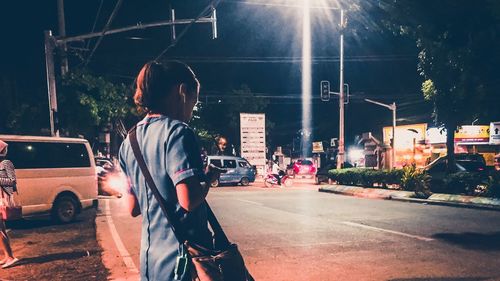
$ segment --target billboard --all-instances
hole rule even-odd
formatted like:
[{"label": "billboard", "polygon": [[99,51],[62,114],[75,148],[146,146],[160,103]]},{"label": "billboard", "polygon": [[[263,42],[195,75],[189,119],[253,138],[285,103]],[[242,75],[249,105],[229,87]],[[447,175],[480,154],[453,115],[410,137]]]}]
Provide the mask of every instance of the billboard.
[{"label": "billboard", "polygon": [[500,145],[500,122],[491,122],[490,125],[490,134],[489,143],[495,145]]},{"label": "billboard", "polygon": [[321,141],[317,142],[313,142],[313,151],[311,152],[316,153],[324,153],[323,142]]},{"label": "billboard", "polygon": [[459,127],[458,131],[455,132],[454,140],[457,145],[469,145],[484,144],[488,144],[490,140],[490,126],[486,125],[464,125]]},{"label": "billboard", "polygon": [[444,128],[432,127],[434,128],[428,128],[426,134],[426,139],[429,144],[442,144],[446,143],[447,139],[447,130]]},{"label": "billboard", "polygon": [[263,175],[265,174],[266,156],[265,114],[258,114],[240,113],[240,125],[241,147],[241,157],[247,159],[251,164],[256,166],[259,174]]}]

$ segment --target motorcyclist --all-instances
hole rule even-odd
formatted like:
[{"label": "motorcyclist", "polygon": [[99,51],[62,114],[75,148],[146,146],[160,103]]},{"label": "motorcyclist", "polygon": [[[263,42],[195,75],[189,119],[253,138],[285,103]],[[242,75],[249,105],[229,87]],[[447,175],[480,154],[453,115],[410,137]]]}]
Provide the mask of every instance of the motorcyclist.
[{"label": "motorcyclist", "polygon": [[276,161],[275,160],[272,164],[271,169],[271,174],[277,179],[278,183],[278,185],[281,185],[281,180],[282,176],[280,174],[281,169],[280,168]]}]

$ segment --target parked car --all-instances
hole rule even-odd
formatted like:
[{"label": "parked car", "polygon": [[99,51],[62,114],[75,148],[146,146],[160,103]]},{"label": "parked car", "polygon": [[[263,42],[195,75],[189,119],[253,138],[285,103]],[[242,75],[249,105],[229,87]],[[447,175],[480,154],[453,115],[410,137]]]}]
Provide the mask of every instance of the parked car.
[{"label": "parked car", "polygon": [[51,214],[53,219],[65,223],[73,221],[79,212],[83,209],[91,207],[97,207],[97,183],[94,158],[88,141],[84,139],[51,137],[4,135],[0,135],[0,139],[8,143],[9,147],[8,157],[14,164],[16,171],[18,194],[14,194],[15,200],[22,204],[22,213],[23,217],[47,213]]},{"label": "parked car", "polygon": [[319,185],[320,184],[323,182],[328,182],[330,185],[331,181],[328,171],[332,169],[336,169],[336,163],[334,162],[329,162],[324,165],[322,165],[318,170],[317,168],[317,172],[315,176],[315,183]]},{"label": "parked car", "polygon": [[314,164],[311,160],[303,159],[298,159],[293,165],[293,175],[296,176],[308,176],[312,177],[315,176],[317,170]]},{"label": "parked car", "polygon": [[[456,161],[455,165],[457,172],[467,172],[471,173],[476,174],[481,177],[486,177],[488,173],[486,166],[485,161],[482,155],[478,154],[469,154],[464,153],[455,155]],[[431,177],[431,186],[434,190],[438,190],[444,186],[444,182],[447,175],[447,166],[448,160],[446,156],[441,156],[429,164],[424,169]]]},{"label": "parked car", "polygon": [[207,159],[208,164],[211,164],[224,169],[226,171],[220,175],[219,179],[212,182],[211,185],[212,187],[216,187],[222,184],[241,184],[242,186],[246,186],[255,181],[256,171],[255,167],[250,164],[246,159],[240,157],[232,156],[208,156]]}]

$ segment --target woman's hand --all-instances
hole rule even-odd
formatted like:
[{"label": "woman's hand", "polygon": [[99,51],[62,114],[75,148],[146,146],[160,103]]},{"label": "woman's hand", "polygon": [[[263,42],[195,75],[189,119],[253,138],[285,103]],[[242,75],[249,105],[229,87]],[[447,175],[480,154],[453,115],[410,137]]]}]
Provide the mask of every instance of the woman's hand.
[{"label": "woman's hand", "polygon": [[228,172],[227,171],[227,170],[223,168],[221,168],[212,164],[209,164],[207,167],[206,172],[206,176],[208,180],[207,185],[216,180],[219,179],[220,175],[220,174]]}]

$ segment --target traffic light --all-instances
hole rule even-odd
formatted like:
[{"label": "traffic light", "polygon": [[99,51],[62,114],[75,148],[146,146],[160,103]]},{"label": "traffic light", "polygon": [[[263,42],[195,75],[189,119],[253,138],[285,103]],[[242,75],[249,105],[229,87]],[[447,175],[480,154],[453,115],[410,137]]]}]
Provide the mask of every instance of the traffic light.
[{"label": "traffic light", "polygon": [[350,95],[349,90],[349,86],[348,84],[344,84],[344,91],[343,89],[344,97],[344,104],[348,104],[349,102]]},{"label": "traffic light", "polygon": [[330,99],[330,82],[328,81],[321,81],[321,100],[324,101],[329,101]]}]

